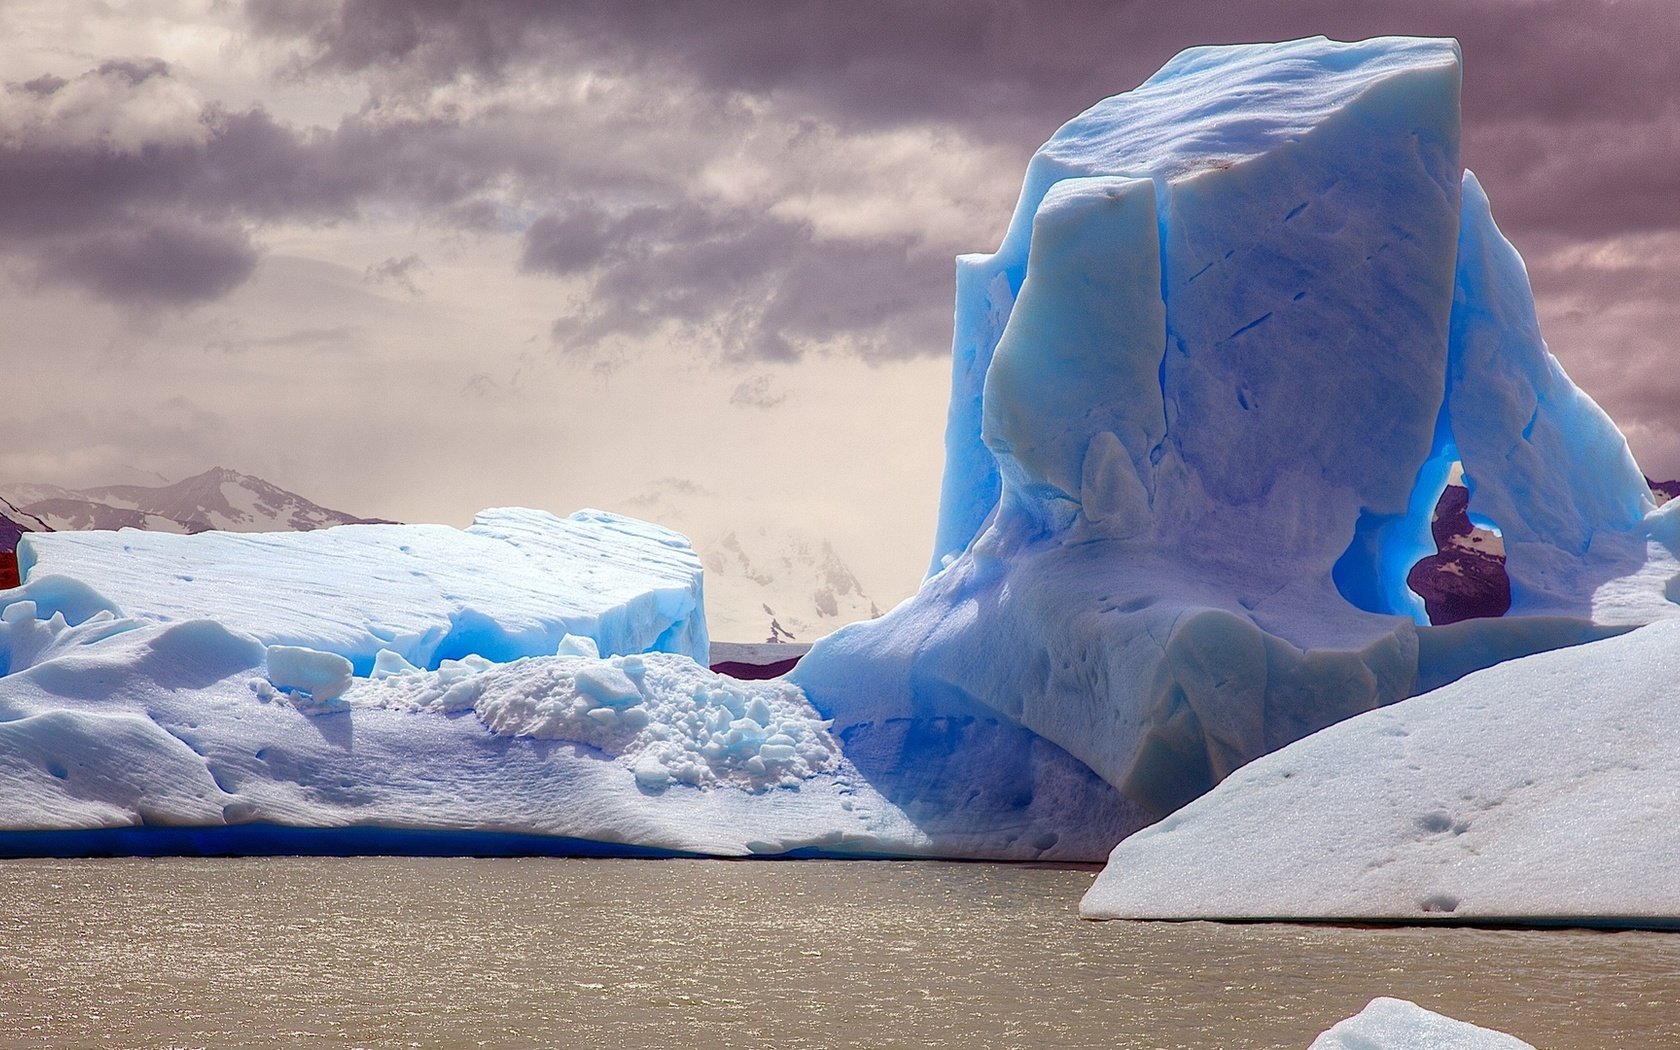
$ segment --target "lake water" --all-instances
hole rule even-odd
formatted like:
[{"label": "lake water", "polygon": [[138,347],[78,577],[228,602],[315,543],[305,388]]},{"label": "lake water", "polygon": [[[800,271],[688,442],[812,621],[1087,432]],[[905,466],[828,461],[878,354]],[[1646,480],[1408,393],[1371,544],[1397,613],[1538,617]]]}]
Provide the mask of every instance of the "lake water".
[{"label": "lake water", "polygon": [[1680,934],[1308,926],[1080,922],[1075,906],[1094,873],[1014,866],[928,863],[269,858],[0,861],[0,1046],[726,1047],[1303,1047],[1320,1031],[1384,993],[1518,1035],[1541,1048],[1680,1048]]}]

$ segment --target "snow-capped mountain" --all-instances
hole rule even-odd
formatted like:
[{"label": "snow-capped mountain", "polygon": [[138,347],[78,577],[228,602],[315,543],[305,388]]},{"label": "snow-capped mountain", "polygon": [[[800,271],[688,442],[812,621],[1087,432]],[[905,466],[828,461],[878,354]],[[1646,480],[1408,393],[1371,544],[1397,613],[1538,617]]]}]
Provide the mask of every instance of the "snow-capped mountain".
[{"label": "snow-capped mountain", "polygon": [[40,484],[13,484],[0,489],[7,502],[27,517],[20,519],[28,530],[30,518],[36,522],[34,529],[71,530],[135,528],[174,533],[194,533],[215,530],[240,532],[305,531],[336,525],[377,521],[326,508],[254,476],[219,467],[174,483],[159,486],[121,485],[75,490]]},{"label": "snow-capped mountain", "polygon": [[732,530],[715,539],[693,540],[705,566],[709,630],[722,639],[747,638],[763,635],[766,642],[812,641],[852,621],[876,617],[882,613],[828,540],[818,540],[796,531],[761,525],[748,529]]},{"label": "snow-capped mountain", "polygon": [[715,642],[811,642],[846,624],[879,616],[882,611],[830,540],[781,524],[763,507],[744,507],[737,501],[728,501],[681,479],[663,479],[647,491],[622,503],[622,511],[680,530],[689,537],[704,566],[708,631]]}]

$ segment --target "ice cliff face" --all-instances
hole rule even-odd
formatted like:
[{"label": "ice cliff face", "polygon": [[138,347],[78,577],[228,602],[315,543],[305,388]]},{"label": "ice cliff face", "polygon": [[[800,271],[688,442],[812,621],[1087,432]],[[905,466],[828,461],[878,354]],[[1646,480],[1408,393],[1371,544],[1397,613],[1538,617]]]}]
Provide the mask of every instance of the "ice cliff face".
[{"label": "ice cliff face", "polygon": [[[818,645],[794,674],[816,704],[861,741],[890,723],[1021,726],[1074,756],[1135,804],[1138,825],[1182,805],[1252,758],[1362,710],[1393,702],[1500,659],[1583,640],[1675,613],[1679,516],[1660,514],[1616,427],[1564,374],[1539,338],[1522,261],[1494,225],[1484,193],[1458,161],[1460,56],[1453,40],[1387,38],[1345,45],[1320,38],[1279,44],[1190,49],[1134,91],[1106,100],[1067,124],[1032,159],[1015,217],[997,253],[959,259],[953,390],[934,570],[918,595],[877,623],[852,626]],[[1434,550],[1429,518],[1455,461],[1463,463],[1473,517],[1503,526],[1515,617],[1431,629],[1406,574]],[[946,750],[900,730],[892,762],[938,766]]]}]

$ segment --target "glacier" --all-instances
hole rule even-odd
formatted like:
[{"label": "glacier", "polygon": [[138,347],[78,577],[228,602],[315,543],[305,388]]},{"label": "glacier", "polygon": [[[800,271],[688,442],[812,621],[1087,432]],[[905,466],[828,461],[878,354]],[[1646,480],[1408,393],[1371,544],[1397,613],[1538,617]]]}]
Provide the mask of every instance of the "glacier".
[{"label": "glacier", "polygon": [[[1419,694],[1498,661],[1609,636],[1678,613],[1677,515],[1660,513],[1615,424],[1566,376],[1540,340],[1523,263],[1495,225],[1484,192],[1459,162],[1460,53],[1454,40],[1391,38],[1345,43],[1319,39],[1187,50],[1137,89],[1104,101],[1066,124],[1032,158],[1016,212],[997,253],[960,259],[946,465],[933,567],[918,594],[876,622],[851,625],[817,644],[792,675],[818,708],[861,741],[894,719],[1020,726],[1065,750],[1125,796],[1130,831],[1175,811],[1253,759],[1345,718]],[[1512,615],[1433,628],[1404,579],[1418,558],[1434,552],[1429,517],[1455,464],[1464,472],[1473,518],[1505,529]],[[945,751],[909,740],[885,764],[942,763]]]},{"label": "glacier", "polygon": [[[299,534],[52,533],[20,539],[21,584],[0,602],[0,852],[426,849],[1104,860],[1126,835],[1191,813],[1295,741],[1352,740],[1375,712],[1425,710],[1440,697],[1483,697],[1491,666],[1558,649],[1641,639],[1680,611],[1680,502],[1659,510],[1617,428],[1545,350],[1523,264],[1459,156],[1460,53],[1453,40],[1390,38],[1191,48],[1140,86],[1075,116],[1036,153],[998,251],[958,259],[951,395],[935,557],[917,595],[882,617],[822,638],[785,680],[742,682],[709,673],[701,562],[681,535],[603,511],[486,510],[468,530],[361,523]],[[1463,476],[1471,520],[1501,529],[1512,598],[1509,615],[1432,627],[1405,576],[1433,547],[1429,518],[1449,477]]]}]

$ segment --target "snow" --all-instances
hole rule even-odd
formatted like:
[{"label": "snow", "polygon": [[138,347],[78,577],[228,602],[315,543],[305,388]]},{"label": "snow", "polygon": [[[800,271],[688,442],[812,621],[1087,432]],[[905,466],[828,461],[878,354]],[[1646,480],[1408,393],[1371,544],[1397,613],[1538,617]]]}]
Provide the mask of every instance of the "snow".
[{"label": "snow", "polygon": [[1337,1024],[1314,1040],[1308,1050],[1535,1050],[1530,1044],[1511,1036],[1437,1014],[1409,1001],[1387,997],[1377,997],[1358,1014]]},{"label": "snow", "polygon": [[1242,768],[1205,796],[1119,844],[1081,906],[1091,918],[1244,918],[1553,923],[1650,926],[1680,923],[1680,746],[1680,621],[1666,620],[1619,637],[1503,663],[1423,696],[1340,723]]},{"label": "snow", "polygon": [[[819,642],[790,675],[843,733],[890,719],[998,718],[1058,747],[1120,792],[1128,831],[1171,813],[1253,759],[1342,719],[1395,702],[1487,665],[1679,614],[1680,519],[1657,512],[1616,428],[1562,373],[1534,332],[1526,275],[1459,159],[1460,54],[1454,41],[1388,37],[1349,44],[1317,39],[1185,51],[1138,89],[1102,102],[1062,127],[1033,157],[1013,221],[997,253],[960,259],[947,463],[932,573],[916,596],[874,623],[854,624]],[[1498,524],[1535,597],[1513,617],[1432,628],[1405,577],[1420,556],[1435,553],[1428,525],[1442,488],[1460,461],[1475,511]]]},{"label": "snow", "polygon": [[[14,596],[37,601],[45,612],[61,609],[73,623],[89,614],[88,589],[105,596],[111,612],[162,623],[209,617],[271,645],[302,647],[343,656],[365,677],[382,650],[423,668],[473,653],[503,662],[523,656],[554,654],[566,634],[590,638],[601,652],[632,653],[654,648],[686,653],[704,663],[707,650],[699,561],[683,537],[658,526],[597,511],[581,511],[565,519],[531,509],[483,511],[466,531],[433,525],[351,525],[298,533],[169,535],[133,531],[29,535],[18,548],[25,584]],[[81,583],[83,589],[47,579],[56,575]]]}]

